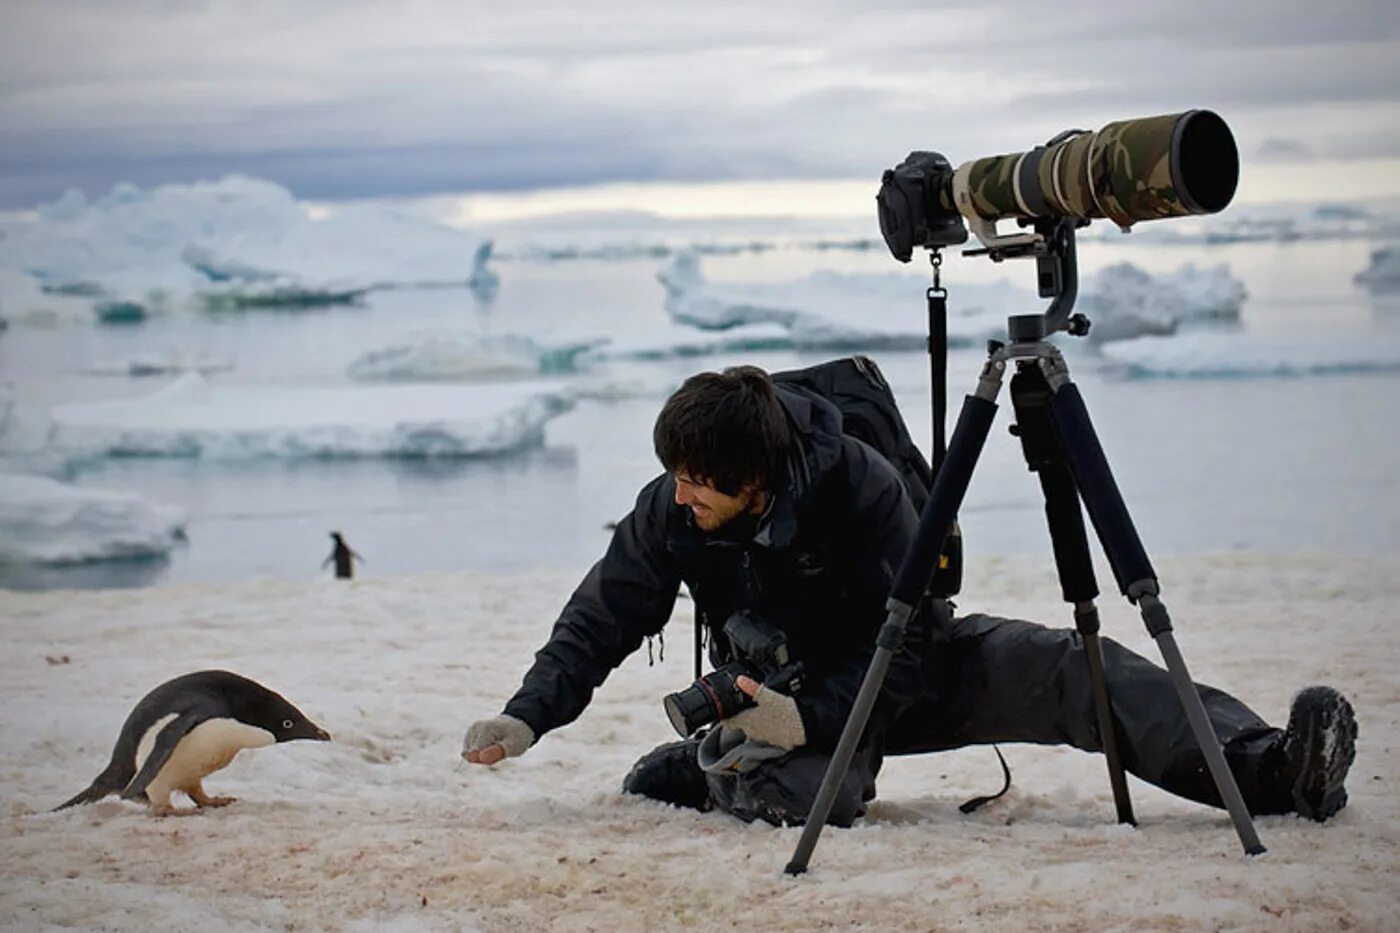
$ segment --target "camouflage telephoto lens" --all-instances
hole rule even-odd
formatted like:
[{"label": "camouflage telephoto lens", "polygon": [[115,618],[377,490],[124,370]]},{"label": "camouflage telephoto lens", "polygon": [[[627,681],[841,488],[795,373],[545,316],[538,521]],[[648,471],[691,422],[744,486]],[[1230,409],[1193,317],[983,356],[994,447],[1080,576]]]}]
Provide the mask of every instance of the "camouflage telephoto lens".
[{"label": "camouflage telephoto lens", "polygon": [[1239,170],[1238,151],[1227,123],[1211,110],[1193,110],[1180,113],[1113,122],[1094,133],[1082,131],[1026,152],[982,158],[963,163],[952,173],[950,206],[966,217],[995,221],[1002,218],[1068,216],[1087,220],[1105,217],[1124,228],[1143,220],[1217,212],[1227,206],[1235,193]]}]

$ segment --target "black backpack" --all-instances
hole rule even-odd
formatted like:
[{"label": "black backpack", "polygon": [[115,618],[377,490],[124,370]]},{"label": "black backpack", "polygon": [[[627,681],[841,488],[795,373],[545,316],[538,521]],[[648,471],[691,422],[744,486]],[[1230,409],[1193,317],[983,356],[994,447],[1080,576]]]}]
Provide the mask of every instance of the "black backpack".
[{"label": "black backpack", "polygon": [[[772,374],[773,382],[805,387],[832,402],[842,414],[843,432],[868,444],[887,459],[901,475],[916,511],[922,512],[932,488],[932,472],[928,462],[913,440],[888,384],[875,362],[866,356],[858,355],[830,361],[799,370],[791,370]],[[956,522],[942,553],[932,591],[952,596],[961,587],[961,532]]]}]

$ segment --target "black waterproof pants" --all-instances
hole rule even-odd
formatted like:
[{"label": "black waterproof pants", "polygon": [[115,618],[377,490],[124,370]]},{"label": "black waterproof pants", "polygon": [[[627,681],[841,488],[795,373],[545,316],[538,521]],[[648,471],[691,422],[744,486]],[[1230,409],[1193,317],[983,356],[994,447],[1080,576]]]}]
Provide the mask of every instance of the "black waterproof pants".
[{"label": "black waterproof pants", "polygon": [[[928,691],[881,736],[873,736],[859,749],[833,807],[829,823],[845,826],[864,813],[864,803],[873,798],[881,756],[923,753],[985,743],[1067,744],[1088,751],[1102,751],[1083,645],[1077,631],[981,615],[956,619],[951,639],[937,647],[929,661]],[[1109,639],[1102,639],[1108,685],[1123,765],[1131,773],[1176,795],[1215,806],[1222,805],[1167,671]],[[825,753],[802,749],[741,775],[706,775],[696,765],[693,741],[662,746],[639,761],[624,783],[624,790],[680,804],[714,806],[747,820],[762,819],[775,824],[804,822],[830,759]],[[1249,810],[1255,813],[1288,812],[1294,808],[1275,761],[1280,733],[1236,699],[1212,687],[1196,685]]]}]

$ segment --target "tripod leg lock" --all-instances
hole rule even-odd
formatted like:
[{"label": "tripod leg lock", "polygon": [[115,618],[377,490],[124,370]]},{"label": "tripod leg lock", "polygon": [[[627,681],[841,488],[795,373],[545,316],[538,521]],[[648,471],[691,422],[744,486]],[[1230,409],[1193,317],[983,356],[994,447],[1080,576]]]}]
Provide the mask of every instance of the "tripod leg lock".
[{"label": "tripod leg lock", "polygon": [[1097,634],[1100,630],[1100,621],[1096,606],[1093,601],[1077,604],[1074,613],[1076,628],[1081,634]]},{"label": "tripod leg lock", "polygon": [[886,604],[888,615],[877,636],[876,643],[878,647],[896,651],[903,645],[908,622],[913,614],[913,607],[898,599],[890,598]]},{"label": "tripod leg lock", "polygon": [[1172,631],[1173,626],[1165,605],[1154,595],[1145,595],[1140,600],[1140,607],[1145,626],[1151,636],[1155,639],[1160,635]]}]

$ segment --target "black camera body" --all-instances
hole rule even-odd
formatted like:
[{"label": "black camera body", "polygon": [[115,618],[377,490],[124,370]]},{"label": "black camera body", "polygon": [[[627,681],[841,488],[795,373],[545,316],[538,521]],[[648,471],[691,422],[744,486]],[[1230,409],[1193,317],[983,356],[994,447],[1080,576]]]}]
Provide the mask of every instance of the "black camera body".
[{"label": "black camera body", "polygon": [[802,663],[790,661],[785,633],[745,609],[727,619],[723,629],[732,649],[733,659],[695,681],[690,687],[663,697],[663,706],[672,725],[681,737],[688,737],[705,726],[731,716],[755,703],[737,686],[737,677],[746,675],[772,690],[791,695],[800,691],[803,671]]}]

